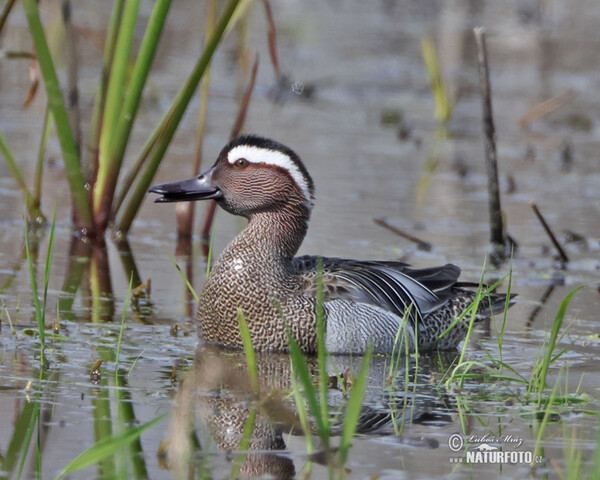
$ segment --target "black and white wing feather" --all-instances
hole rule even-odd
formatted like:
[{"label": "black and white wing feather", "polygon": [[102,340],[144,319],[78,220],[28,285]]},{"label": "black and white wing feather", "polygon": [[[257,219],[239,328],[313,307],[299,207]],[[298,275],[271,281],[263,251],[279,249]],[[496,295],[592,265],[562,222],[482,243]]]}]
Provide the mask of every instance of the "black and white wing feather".
[{"label": "black and white wing feather", "polygon": [[400,317],[407,315],[414,321],[422,319],[423,315],[431,312],[445,303],[449,299],[451,287],[455,285],[460,274],[460,268],[450,264],[441,267],[422,269],[412,269],[406,264],[400,262],[382,261],[364,261],[333,258],[322,258],[319,266],[319,257],[311,256],[302,256],[294,259],[293,264],[296,273],[304,278],[308,290],[316,293],[319,273],[321,270],[325,302],[337,299],[347,299],[356,302],[370,304],[391,312]]}]

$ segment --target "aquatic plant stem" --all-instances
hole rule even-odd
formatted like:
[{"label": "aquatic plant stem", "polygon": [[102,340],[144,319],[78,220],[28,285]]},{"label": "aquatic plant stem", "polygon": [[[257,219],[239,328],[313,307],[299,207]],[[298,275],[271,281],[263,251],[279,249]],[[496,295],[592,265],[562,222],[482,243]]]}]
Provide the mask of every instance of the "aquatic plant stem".
[{"label": "aquatic plant stem", "polygon": [[[200,172],[201,167],[205,132],[210,85],[210,65],[205,72],[200,88],[199,105],[197,119],[195,142],[192,171],[191,176],[197,176]],[[191,238],[193,230],[195,209],[196,202],[184,202],[176,205],[177,225],[177,234],[178,238]],[[206,7],[205,48],[213,32],[216,20],[217,10],[217,0],[208,0]]]},{"label": "aquatic plant stem", "polygon": [[142,425],[128,429],[119,435],[114,436],[110,433],[102,438],[95,444],[83,452],[65,466],[56,478],[60,479],[64,478],[67,474],[77,471],[86,467],[100,462],[110,457],[125,447],[138,438],[145,431],[153,427],[164,420],[168,414],[164,414]]},{"label": "aquatic plant stem", "polygon": [[37,52],[37,57],[44,81],[48,99],[48,104],[53,116],[65,166],[66,173],[70,188],[76,220],[76,227],[88,234],[93,232],[93,226],[92,211],[81,169],[80,161],[77,151],[60,87],[41,21],[36,0],[23,0],[23,5]]},{"label": "aquatic plant stem", "polygon": [[43,174],[43,167],[47,144],[50,135],[52,124],[50,112],[48,106],[46,106],[39,148],[35,171],[34,184],[34,190],[33,195],[37,205],[40,205],[41,201],[42,180]]},{"label": "aquatic plant stem", "polygon": [[65,33],[65,47],[67,74],[67,108],[72,132],[76,150],[79,158],[81,158],[81,133],[78,82],[77,38],[76,33],[71,20],[72,15],[71,0],[63,0],[61,9]]},{"label": "aquatic plant stem", "polygon": [[0,134],[0,151],[6,162],[8,168],[24,196],[29,217],[40,221],[44,223],[45,219],[39,208],[39,203],[29,191],[19,167],[1,131]]},{"label": "aquatic plant stem", "polygon": [[243,311],[238,308],[237,315],[238,323],[247,365],[249,377],[253,392],[257,397],[259,394],[259,383],[258,372],[255,354],[252,343],[252,341],[248,326]]},{"label": "aquatic plant stem", "polygon": [[[153,62],[161,35],[172,0],[158,0],[155,4],[146,29],[145,34],[138,52],[130,81],[123,98],[123,87],[115,92],[111,91],[113,75],[117,75],[124,82],[122,75],[126,71],[129,55],[125,59],[125,70],[112,68],[107,98],[107,106],[113,102],[118,103],[116,112],[109,111],[105,112],[104,122],[109,121],[109,112],[116,125],[110,133],[103,125],[100,141],[100,151],[98,175],[94,191],[94,206],[95,220],[101,229],[105,229],[111,218],[112,205],[117,182],[127,146],[149,72]],[[129,19],[127,7],[121,28],[127,27],[129,43],[124,46],[131,48],[131,39],[135,25],[135,21]],[[122,60],[120,53],[122,47],[120,43],[121,33],[117,45],[117,53],[113,63],[119,65]],[[105,141],[105,135],[109,137]]]},{"label": "aquatic plant stem", "polygon": [[9,15],[16,2],[16,0],[8,0],[4,7],[1,15],[0,16],[0,33],[1,33],[5,25]]},{"label": "aquatic plant stem", "polygon": [[339,449],[340,462],[342,466],[345,464],[358,421],[361,412],[363,399],[372,355],[373,347],[371,343],[364,355],[359,373],[353,384],[345,413],[342,432]]},{"label": "aquatic plant stem", "polygon": [[454,107],[449,98],[448,91],[441,72],[440,65],[433,41],[429,36],[424,36],[421,43],[423,60],[426,67],[430,82],[430,86],[434,102],[434,117],[442,126],[448,123],[452,117]]},{"label": "aquatic plant stem", "polygon": [[329,437],[330,431],[328,408],[328,380],[326,356],[327,355],[325,343],[325,320],[324,297],[323,272],[323,260],[320,256],[317,261],[316,296],[315,309],[317,341],[317,352],[319,380],[319,399],[321,414],[326,431],[324,433]]},{"label": "aquatic plant stem", "polygon": [[474,32],[478,55],[480,88],[482,100],[482,122],[483,126],[486,163],[488,175],[490,230],[490,241],[494,251],[494,256],[502,260],[505,255],[506,236],[504,230],[500,198],[497,161],[496,138],[491,99],[491,92],[485,35],[485,29],[481,27],[475,27]]},{"label": "aquatic plant stem", "polygon": [[107,32],[102,63],[102,69],[98,89],[94,101],[88,145],[88,150],[91,155],[86,162],[86,170],[85,177],[89,185],[95,185],[98,168],[99,156],[99,145],[102,128],[108,83],[120,26],[124,8],[124,0],[115,0]]},{"label": "aquatic plant stem", "polygon": [[149,154],[149,159],[146,168],[139,178],[127,204],[118,219],[116,229],[121,234],[126,234],[129,230],[170,142],[203,75],[237,6],[240,0],[229,0],[201,57],[195,66],[186,83],[178,93],[170,109],[163,117],[159,127],[154,131],[158,133],[157,140]]},{"label": "aquatic plant stem", "polygon": [[[244,125],[249,103],[254,87],[259,61],[258,56],[257,56],[254,63],[251,74],[249,83],[245,91],[239,106],[238,113],[230,134],[230,141],[240,135]],[[205,241],[209,238],[214,220],[217,205],[214,200],[210,200],[205,218],[201,236]]]},{"label": "aquatic plant stem", "polygon": [[122,340],[126,315],[129,304],[131,297],[133,278],[133,274],[132,272],[130,279],[126,298],[124,304],[119,333],[115,358],[115,364],[118,365]]}]

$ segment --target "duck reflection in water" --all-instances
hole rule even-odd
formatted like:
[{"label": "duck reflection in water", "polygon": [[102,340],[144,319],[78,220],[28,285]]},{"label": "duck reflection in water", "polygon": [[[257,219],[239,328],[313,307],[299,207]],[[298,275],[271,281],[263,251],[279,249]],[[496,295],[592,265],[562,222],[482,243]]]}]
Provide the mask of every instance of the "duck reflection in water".
[{"label": "duck reflection in water", "polygon": [[[197,350],[193,367],[187,374],[178,392],[168,434],[168,459],[175,478],[187,478],[190,468],[211,468],[207,473],[212,478],[227,478],[232,469],[239,468],[239,478],[265,478],[286,479],[295,478],[296,470],[291,453],[286,451],[285,434],[302,435],[303,431],[298,417],[289,398],[292,391],[290,357],[286,354],[256,353],[259,387],[259,394],[254,393],[243,352],[222,349],[213,345],[203,345]],[[395,435],[393,420],[424,425],[426,429],[436,426],[444,426],[452,421],[450,412],[455,410],[452,399],[445,395],[440,396],[429,380],[433,366],[427,365],[427,355],[419,359],[419,371],[429,372],[418,378],[410,371],[411,381],[418,381],[417,389],[405,388],[402,384],[406,376],[402,368],[397,369],[390,389],[383,386],[389,373],[389,356],[375,357],[370,365],[367,391],[356,430],[358,434]],[[332,421],[332,436],[340,435],[344,414],[337,416],[345,403],[343,391],[331,387],[329,394],[330,412],[338,417]],[[415,438],[407,434],[392,441],[417,447],[435,448],[438,442],[431,438],[424,442],[422,433]],[[359,371],[361,357],[335,356],[333,360],[339,373],[349,368],[355,372]],[[244,430],[254,414],[254,427],[245,447],[244,443]],[[307,357],[308,367],[312,374],[317,375],[316,358]],[[219,456],[219,452],[225,452],[224,461],[209,461]],[[321,456],[317,455],[308,459],[320,463]],[[438,364],[440,358],[436,355],[431,362]],[[198,435],[199,431],[209,435]]]}]

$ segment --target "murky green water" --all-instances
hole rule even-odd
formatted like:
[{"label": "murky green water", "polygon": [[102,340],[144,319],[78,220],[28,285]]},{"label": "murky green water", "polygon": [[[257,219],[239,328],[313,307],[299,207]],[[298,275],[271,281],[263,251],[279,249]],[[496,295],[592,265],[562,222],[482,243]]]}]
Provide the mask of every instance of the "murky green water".
[{"label": "murky green water", "polygon": [[[397,258],[422,267],[451,262],[461,266],[466,281],[479,281],[487,250],[487,187],[481,130],[477,72],[471,28],[480,24],[487,27],[504,212],[510,234],[520,246],[512,263],[512,286],[520,301],[509,311],[501,359],[527,378],[562,299],[577,286],[585,285],[569,306],[559,348],[571,346],[550,371],[552,385],[558,380],[560,395],[575,394],[590,401],[559,408],[544,434],[542,462],[535,466],[534,475],[566,476],[573,445],[588,472],[596,446],[598,399],[598,325],[600,269],[599,67],[597,27],[600,13],[595,1],[555,2],[272,2],[278,29],[280,65],[289,78],[314,89],[309,100],[286,94],[274,103],[274,75],[269,62],[263,6],[254,5],[247,44],[250,57],[260,51],[259,74],[246,125],[247,130],[275,138],[293,148],[303,158],[316,184],[316,203],[307,240],[299,252],[357,258]],[[120,360],[121,376],[115,377],[114,356],[129,278],[130,257],[109,242],[106,250],[73,257],[70,235],[68,202],[58,144],[51,140],[43,196],[47,215],[56,204],[58,221],[46,323],[59,323],[59,338],[48,338],[50,369],[40,377],[37,341],[26,332],[35,325],[27,267],[23,259],[23,201],[4,163],[0,163],[0,293],[6,306],[0,337],[0,463],[15,478],[18,466],[9,466],[35,403],[41,406],[40,444],[44,477],[54,477],[65,464],[105,435],[168,413],[188,371],[188,392],[196,387],[197,437],[202,447],[193,457],[197,469],[208,468],[214,478],[228,478],[235,455],[219,448],[224,425],[234,437],[239,423],[226,422],[247,410],[245,393],[232,391],[228,404],[213,410],[214,396],[202,373],[203,363],[195,365],[196,335],[170,331],[176,321],[189,328],[194,304],[163,248],[175,250],[175,207],[146,202],[128,240],[141,280],[152,279],[151,314],[127,311]],[[523,387],[478,379],[446,389],[442,380],[453,359],[423,356],[415,382],[414,363],[408,364],[409,385],[404,364],[388,386],[389,359],[377,358],[371,367],[365,405],[380,427],[356,437],[347,466],[352,478],[434,478],[480,476],[521,478],[531,473],[529,465],[459,464],[466,452],[449,449],[450,435],[464,431],[467,438],[507,435],[523,440],[517,451],[534,451],[537,433],[534,408],[523,404]],[[157,59],[129,155],[133,158],[192,66],[202,38],[202,10],[192,2],[182,2],[171,12],[162,50]],[[21,107],[27,91],[28,65],[24,60],[0,60],[0,127],[27,177],[31,179],[45,104],[41,92],[27,111]],[[205,152],[207,166],[226,141],[237,109],[234,35],[223,44],[215,59]],[[102,54],[92,39],[104,35],[110,10],[93,2],[79,2],[74,9],[74,23],[80,27],[81,89],[85,119],[90,113]],[[136,450],[76,474],[71,478],[111,478],[124,468],[150,478],[170,478],[157,452],[169,429],[169,420],[144,434]],[[458,99],[446,139],[438,136],[433,102],[421,56],[421,39],[428,34],[434,39],[450,91]],[[308,466],[305,437],[281,431],[282,453],[258,455],[245,465],[302,475]],[[190,176],[195,124],[195,103],[177,134],[156,183]],[[466,350],[471,359],[490,365],[486,350],[498,359],[497,323],[481,330]],[[571,90],[576,94],[557,110],[522,129],[517,120],[534,104]],[[16,9],[1,40],[4,51],[31,48],[23,13]],[[552,246],[528,204],[534,200],[566,248],[571,262],[560,270]],[[85,279],[90,268],[106,272],[114,301],[91,302]],[[244,223],[220,211],[216,218],[215,251],[220,251]],[[433,244],[429,253],[373,223],[378,217]],[[201,288],[205,266],[198,238],[188,272],[197,291]],[[264,360],[284,380],[290,366],[284,358]],[[36,469],[33,445],[23,467],[22,478],[29,478]],[[45,1],[45,23],[56,23],[57,3]],[[486,271],[487,281],[506,275],[510,266]],[[45,256],[48,234],[40,232],[40,264]],[[325,478],[326,468],[314,464],[311,478]],[[79,271],[84,280],[77,289],[67,274]],[[331,390],[331,406],[341,405],[341,391]],[[103,358],[100,378],[91,377],[92,366]],[[391,413],[408,411],[403,427]],[[350,360],[341,356],[334,361],[343,372]]]}]

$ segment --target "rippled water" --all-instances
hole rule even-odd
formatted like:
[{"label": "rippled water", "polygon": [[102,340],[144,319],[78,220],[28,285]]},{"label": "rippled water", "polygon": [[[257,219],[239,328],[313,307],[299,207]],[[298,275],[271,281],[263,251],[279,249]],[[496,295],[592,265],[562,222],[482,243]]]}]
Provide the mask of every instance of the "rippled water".
[{"label": "rippled water", "polygon": [[[419,267],[456,262],[467,281],[479,281],[488,248],[487,180],[484,163],[477,67],[471,27],[485,25],[487,34],[504,211],[509,233],[519,245],[512,264],[512,287],[520,300],[508,313],[502,360],[527,377],[562,300],[575,287],[586,285],[573,299],[566,316],[560,348],[573,344],[550,372],[568,392],[588,395],[590,402],[558,410],[559,418],[544,434],[544,461],[534,472],[552,477],[569,468],[564,450],[574,442],[588,469],[596,443],[598,400],[598,326],[600,269],[599,66],[597,28],[600,12],[594,0],[535,2],[455,1],[443,2],[273,2],[281,69],[289,78],[311,90],[309,99],[275,91],[262,5],[254,5],[246,42],[250,57],[260,51],[260,69],[245,128],[276,139],[292,147],[302,157],[316,184],[316,203],[308,235],[300,252],[356,258],[400,258]],[[52,266],[47,323],[60,322],[60,338],[50,339],[50,371],[40,380],[36,341],[26,333],[34,322],[28,271],[23,259],[22,198],[4,163],[0,163],[0,292],[17,335],[4,314],[0,336],[0,453],[5,470],[27,406],[39,399],[44,419],[41,437],[44,476],[53,476],[70,460],[97,440],[103,427],[117,432],[133,420],[142,423],[170,411],[185,371],[194,371],[195,335],[170,334],[175,321],[188,327],[194,303],[163,248],[173,251],[175,243],[174,206],[145,203],[128,239],[141,279],[152,279],[151,315],[127,314],[121,354],[122,367],[129,372],[120,388],[114,388],[114,353],[129,277],[124,255],[110,242],[104,259],[70,260],[69,209],[58,144],[51,139],[44,182],[44,212],[58,211],[57,238]],[[449,364],[424,356],[411,400],[414,414],[401,433],[388,421],[382,429],[356,438],[348,464],[352,478],[429,478],[476,475],[522,477],[530,473],[527,465],[457,465],[447,444],[451,435],[460,431],[464,401],[472,409],[462,417],[467,434],[503,433],[524,439],[523,451],[532,449],[535,441],[531,408],[521,404],[522,389],[478,381],[446,390],[440,383]],[[193,2],[177,2],[169,21],[129,152],[130,162],[168,105],[200,52],[202,12]],[[28,88],[28,62],[2,59],[0,69],[0,128],[28,178],[32,178],[44,108],[42,91],[27,111],[21,107]],[[227,139],[237,108],[234,34],[220,48],[214,63],[204,164],[209,165]],[[74,8],[74,23],[80,28],[81,92],[85,119],[89,117],[102,54],[93,39],[104,34],[110,10],[93,2],[79,2]],[[421,40],[427,34],[434,39],[447,85],[457,104],[445,137],[440,137],[421,53]],[[88,289],[80,287],[57,318],[56,308],[67,274],[77,264],[108,267],[115,303],[102,310],[90,301]],[[371,368],[365,405],[386,419],[407,396],[401,370],[391,389],[386,384],[386,359],[378,359]],[[189,177],[194,140],[196,102],[183,122],[156,182]],[[141,455],[150,478],[169,478],[156,453],[167,432],[166,422],[142,436]],[[219,451],[217,440],[203,439],[197,465],[208,459],[215,479],[229,476],[231,455]],[[31,48],[23,12],[14,11],[2,39],[4,51]],[[533,105],[571,90],[575,94],[557,110],[523,128],[517,121]],[[528,204],[534,199],[565,247],[572,261],[560,269],[552,246]],[[489,364],[485,349],[498,356],[495,326],[481,330],[466,350],[472,359]],[[220,211],[216,219],[214,251],[220,251],[244,223]],[[301,474],[307,462],[305,438],[284,434],[285,456]],[[383,217],[390,224],[433,244],[428,252],[372,222]],[[196,290],[201,288],[205,267],[196,237],[191,272]],[[57,3],[44,1],[44,21],[51,26],[57,21]],[[75,478],[109,477],[105,466],[78,473]],[[92,383],[91,366],[103,357],[101,384]],[[498,278],[510,271],[508,265],[486,271],[486,280]],[[40,232],[40,259],[45,255],[48,232]],[[34,455],[27,457],[23,477],[35,469]],[[313,479],[326,475],[324,467],[314,466]],[[340,403],[340,391],[331,391],[332,406]],[[349,359],[334,359],[343,370]],[[126,404],[130,414],[117,413]]]}]

